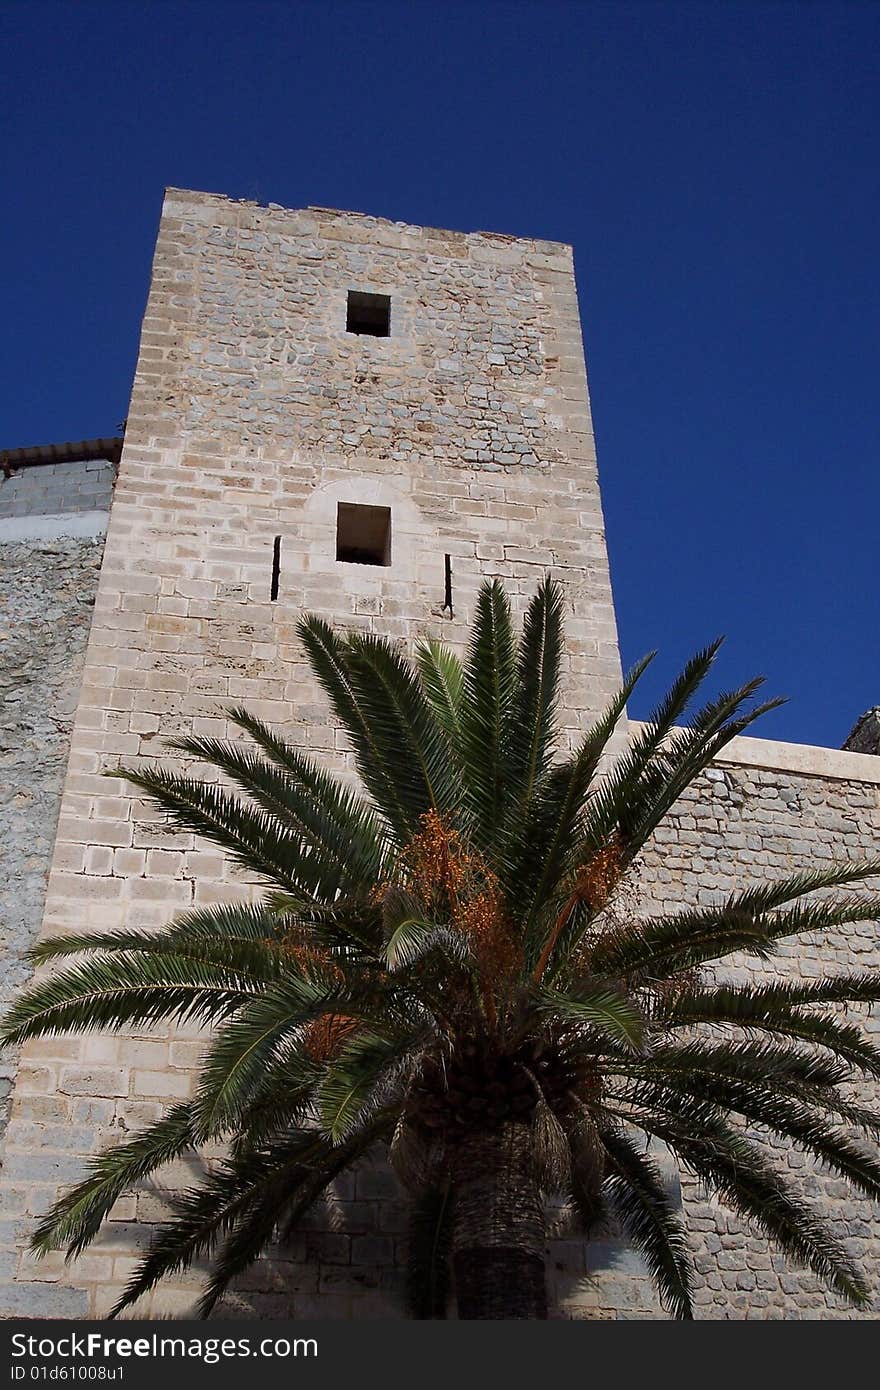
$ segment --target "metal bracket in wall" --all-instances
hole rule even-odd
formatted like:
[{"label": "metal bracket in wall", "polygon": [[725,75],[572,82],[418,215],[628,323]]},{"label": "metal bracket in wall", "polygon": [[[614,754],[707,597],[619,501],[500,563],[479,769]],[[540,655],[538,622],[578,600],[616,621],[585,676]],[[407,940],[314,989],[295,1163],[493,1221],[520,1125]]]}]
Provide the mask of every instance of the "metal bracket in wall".
[{"label": "metal bracket in wall", "polygon": [[444,558],[445,584],[445,594],[443,607],[443,611],[448,611],[450,618],[454,617],[453,605],[452,578],[451,558],[450,554],[446,554]]}]

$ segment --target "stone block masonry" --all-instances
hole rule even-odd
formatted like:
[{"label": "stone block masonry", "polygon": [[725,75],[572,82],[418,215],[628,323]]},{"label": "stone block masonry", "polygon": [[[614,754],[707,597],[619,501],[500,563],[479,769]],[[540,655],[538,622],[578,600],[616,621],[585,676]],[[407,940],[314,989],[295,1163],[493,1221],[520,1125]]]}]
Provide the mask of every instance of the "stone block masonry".
[{"label": "stone block masonry", "polygon": [[14,519],[22,518],[70,517],[71,513],[109,512],[115,474],[115,466],[108,461],[96,460],[87,462],[70,462],[27,467],[13,472],[9,478],[0,478],[0,524],[0,538],[14,535]]},{"label": "stone block masonry", "polygon": [[[302,609],[410,644],[428,632],[461,649],[481,579],[501,576],[519,610],[547,571],[565,584],[569,647],[561,712],[570,742],[619,685],[620,669],[570,249],[554,243],[424,229],[326,209],[287,211],[171,189],[165,201],[128,422],[78,701],[42,930],[162,926],[183,906],[249,897],[254,892],[208,845],[165,831],[155,810],[105,770],[162,757],[164,737],[186,731],[229,737],[225,708],[241,702],[340,771],[349,768],[338,731],[304,664],[294,629]],[[101,1316],[115,1301],[165,1204],[158,1188],[126,1195],[90,1253],[68,1268],[60,1256],[35,1264],[25,1249],[34,1221],[92,1153],[158,1117],[169,1101],[189,1094],[202,1040],[194,1029],[43,1041],[25,1048],[11,1106],[0,1195],[0,1315]],[[700,798],[684,800],[643,869],[642,892],[649,903],[679,902],[687,866],[699,893],[725,893],[737,881],[880,846],[879,764],[852,753],[771,756],[769,764],[743,739],[734,761],[712,772]],[[405,1231],[403,1204],[391,1174],[376,1162],[340,1181],[335,1210],[249,1272],[225,1306],[231,1316],[400,1317]],[[699,1307],[705,1316],[849,1316],[683,1182],[682,1195],[697,1258]],[[612,1234],[588,1246],[562,1229],[549,1252],[555,1316],[574,1318],[660,1317],[644,1267]],[[876,1223],[813,1169],[805,1175],[877,1277]],[[390,299],[390,335],[379,337],[345,331],[351,291]],[[789,958],[793,972],[815,974],[821,952],[868,961],[875,937],[857,931]],[[144,1316],[187,1313],[200,1274],[158,1288],[137,1310]],[[337,560],[339,507],[348,519],[372,507],[361,541],[377,564]],[[167,1186],[188,1182],[186,1164],[162,1176]],[[452,612],[444,604],[447,555],[452,576]],[[35,923],[33,910],[18,932],[24,940]]]}]

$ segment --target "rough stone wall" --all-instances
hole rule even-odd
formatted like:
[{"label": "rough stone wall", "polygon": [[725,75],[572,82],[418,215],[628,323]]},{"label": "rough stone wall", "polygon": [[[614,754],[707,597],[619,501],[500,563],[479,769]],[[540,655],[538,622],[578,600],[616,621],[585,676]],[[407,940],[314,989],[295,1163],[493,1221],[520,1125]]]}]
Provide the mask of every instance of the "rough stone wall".
[{"label": "rough stone wall", "polygon": [[[35,939],[40,924],[62,786],[104,541],[61,537],[53,540],[0,544],[0,818],[3,828],[0,838],[0,1009],[4,1009],[28,975],[23,956]],[[5,1102],[13,1075],[13,1058],[0,1058],[0,1131],[5,1121]],[[4,503],[4,486],[0,483],[0,511]]]},{"label": "rough stone wall", "polygon": [[[661,827],[644,859],[643,881],[648,903],[665,910],[690,900],[709,904],[752,882],[771,881],[805,868],[880,857],[880,765],[868,781],[851,781],[731,763],[709,771],[679,803],[668,826]],[[796,1269],[768,1250],[766,1240],[716,1204],[703,1198],[693,1180],[683,1179],[683,1200],[698,1272],[696,1302],[700,1316],[712,1318],[876,1318],[880,1312],[880,1206],[860,1196],[807,1155],[777,1146],[771,1157],[794,1175],[804,1196],[821,1210],[850,1255],[863,1266],[876,1291],[872,1308],[860,1314],[829,1293],[813,1275]],[[784,943],[772,968],[745,958],[733,958],[724,978],[742,981],[768,974],[806,981],[846,970],[855,972],[880,969],[880,923],[868,922],[839,929],[822,938],[815,934]],[[869,1037],[880,1038],[880,1014],[867,1006],[850,1014],[859,1015]],[[864,767],[874,760],[864,757],[853,760]],[[876,1085],[866,1088],[876,1106]]]},{"label": "rough stone wall", "polygon": [[[155,809],[99,774],[122,760],[161,757],[163,735],[187,729],[226,736],[225,708],[236,701],[303,738],[313,751],[342,766],[337,732],[304,667],[294,628],[301,609],[410,641],[428,630],[460,646],[482,577],[502,575],[519,607],[548,569],[565,581],[569,603],[564,719],[572,737],[619,683],[619,666],[570,249],[551,243],[432,231],[322,210],[288,212],[171,191],[165,205],[73,739],[43,929],[159,926],[182,907],[252,894],[213,850],[162,830]],[[51,1259],[36,1266],[23,1249],[33,1219],[97,1148],[157,1117],[168,1101],[189,1094],[199,1039],[180,1028],[171,1036],[63,1038],[32,1045],[24,1052],[8,1134],[2,1201],[10,1214],[0,1306],[37,1316],[103,1313],[117,1294],[160,1206],[154,1193],[125,1199],[98,1245],[70,1271]],[[346,1315],[350,1299],[381,1291],[391,1238],[381,1218],[360,1237],[325,1232],[301,1297],[318,1297],[323,1316]],[[337,563],[335,525],[340,502],[391,508],[392,554],[389,567]],[[391,336],[374,339],[345,332],[348,290],[391,295]],[[351,1218],[366,1220],[386,1178],[356,1177]],[[191,1281],[156,1292],[145,1310],[173,1311],[190,1306]],[[281,536],[280,593],[270,601],[271,556]],[[444,557],[452,561],[454,617],[444,612]]]},{"label": "rough stone wall", "polygon": [[844,748],[850,751],[874,755],[880,754],[880,707],[874,707],[866,712],[857,722],[844,744]]},{"label": "rough stone wall", "polygon": [[[0,836],[0,1010],[4,1010],[30,973],[25,957],[40,928],[73,722],[81,684],[115,472],[112,463],[96,461],[26,468],[0,479],[0,808],[3,830]],[[0,1278],[9,1278],[17,1262],[5,1248],[20,1230],[11,1218],[18,1205],[0,1200],[0,1233],[5,1252],[0,1253]],[[16,1078],[17,1057],[5,1052],[0,1060],[0,1136],[5,1128],[11,1091]],[[49,1142],[61,1147],[74,1136],[49,1129]],[[9,1300],[11,1311],[26,1309],[14,1296]]]}]

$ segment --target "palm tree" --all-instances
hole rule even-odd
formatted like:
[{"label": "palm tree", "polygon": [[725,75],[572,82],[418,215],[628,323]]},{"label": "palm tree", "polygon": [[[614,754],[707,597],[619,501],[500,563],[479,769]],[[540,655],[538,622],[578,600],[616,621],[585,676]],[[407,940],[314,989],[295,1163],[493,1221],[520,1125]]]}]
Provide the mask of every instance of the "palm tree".
[{"label": "palm tree", "polygon": [[460,1318],[545,1318],[546,1197],[562,1192],[587,1227],[608,1210],[644,1255],[666,1307],[676,1317],[692,1316],[686,1232],[645,1141],[656,1138],[729,1206],[855,1305],[869,1298],[863,1275],[750,1132],[755,1125],[806,1151],[871,1198],[880,1197],[880,1166],[857,1135],[875,1138],[880,1120],[853,1099],[852,1080],[880,1074],[880,1053],[834,1007],[880,998],[880,977],[845,973],[803,984],[779,980],[725,986],[706,970],[735,951],[769,960],[783,939],[880,916],[877,897],[814,894],[880,874],[880,862],[812,871],[750,888],[716,904],[643,919],[620,907],[628,870],[671,805],[730,739],[776,702],[753,706],[760,680],[713,699],[681,725],[717,651],[717,642],[690,661],[650,720],[605,771],[602,757],[645,661],[573,752],[562,753],[556,709],[562,647],[562,592],[548,580],[532,599],[517,641],[502,586],[483,585],[465,661],[433,641],[421,644],[411,665],[391,643],[371,635],[340,635],[314,616],[298,627],[312,667],[350,741],[362,789],[353,790],[240,708],[228,716],[248,739],[179,738],[174,747],[212,769],[212,782],[157,768],[122,774],[160,803],[174,825],[212,840],[267,886],[259,902],[191,910],[165,929],[57,938],[34,948],[36,963],[80,957],[31,986],[5,1019],[5,1042],[70,1031],[195,1020],[213,1029],[192,1097],[135,1138],[93,1159],[84,1180],[55,1204],[34,1234],[34,1249],[84,1250],[120,1194],[183,1153],[223,1141],[225,1158],[208,1163],[203,1182],[178,1196],[113,1313],[198,1256],[213,1257],[199,1312],[208,1315],[234,1279],[275,1239],[289,1236],[342,1172],[382,1145],[411,1196],[410,1314],[442,1318],[452,1288]]}]

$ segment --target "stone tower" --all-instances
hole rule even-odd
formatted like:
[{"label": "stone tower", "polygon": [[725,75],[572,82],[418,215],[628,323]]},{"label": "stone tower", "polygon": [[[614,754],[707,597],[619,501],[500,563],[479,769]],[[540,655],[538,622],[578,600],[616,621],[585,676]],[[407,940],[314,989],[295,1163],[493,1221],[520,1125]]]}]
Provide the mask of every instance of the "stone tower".
[{"label": "stone tower", "polygon": [[[409,641],[427,633],[461,644],[481,579],[501,575],[519,608],[549,570],[564,581],[568,600],[564,722],[573,737],[619,684],[620,673],[571,251],[556,243],[424,229],[326,209],[291,211],[171,189],[165,199],[126,432],[81,684],[42,931],[160,926],[184,906],[251,895],[251,890],[208,846],[163,831],[154,809],[102,774],[122,761],[162,758],[163,738],[186,731],[226,736],[225,708],[239,702],[333,761],[343,758],[326,706],[305,669],[293,629],[302,610]],[[25,1049],[8,1133],[7,1198],[27,1212],[41,1210],[95,1148],[157,1116],[165,1102],[188,1093],[199,1043],[179,1030],[171,1037],[61,1039]],[[142,1195],[122,1207],[107,1239],[61,1279],[51,1260],[35,1269],[26,1254],[7,1257],[7,1306],[34,1315],[101,1313],[129,1270],[136,1223],[161,1214],[157,1198]],[[177,1308],[188,1295],[171,1290],[151,1306]],[[28,1222],[22,1218],[10,1244],[20,1250]]]}]

